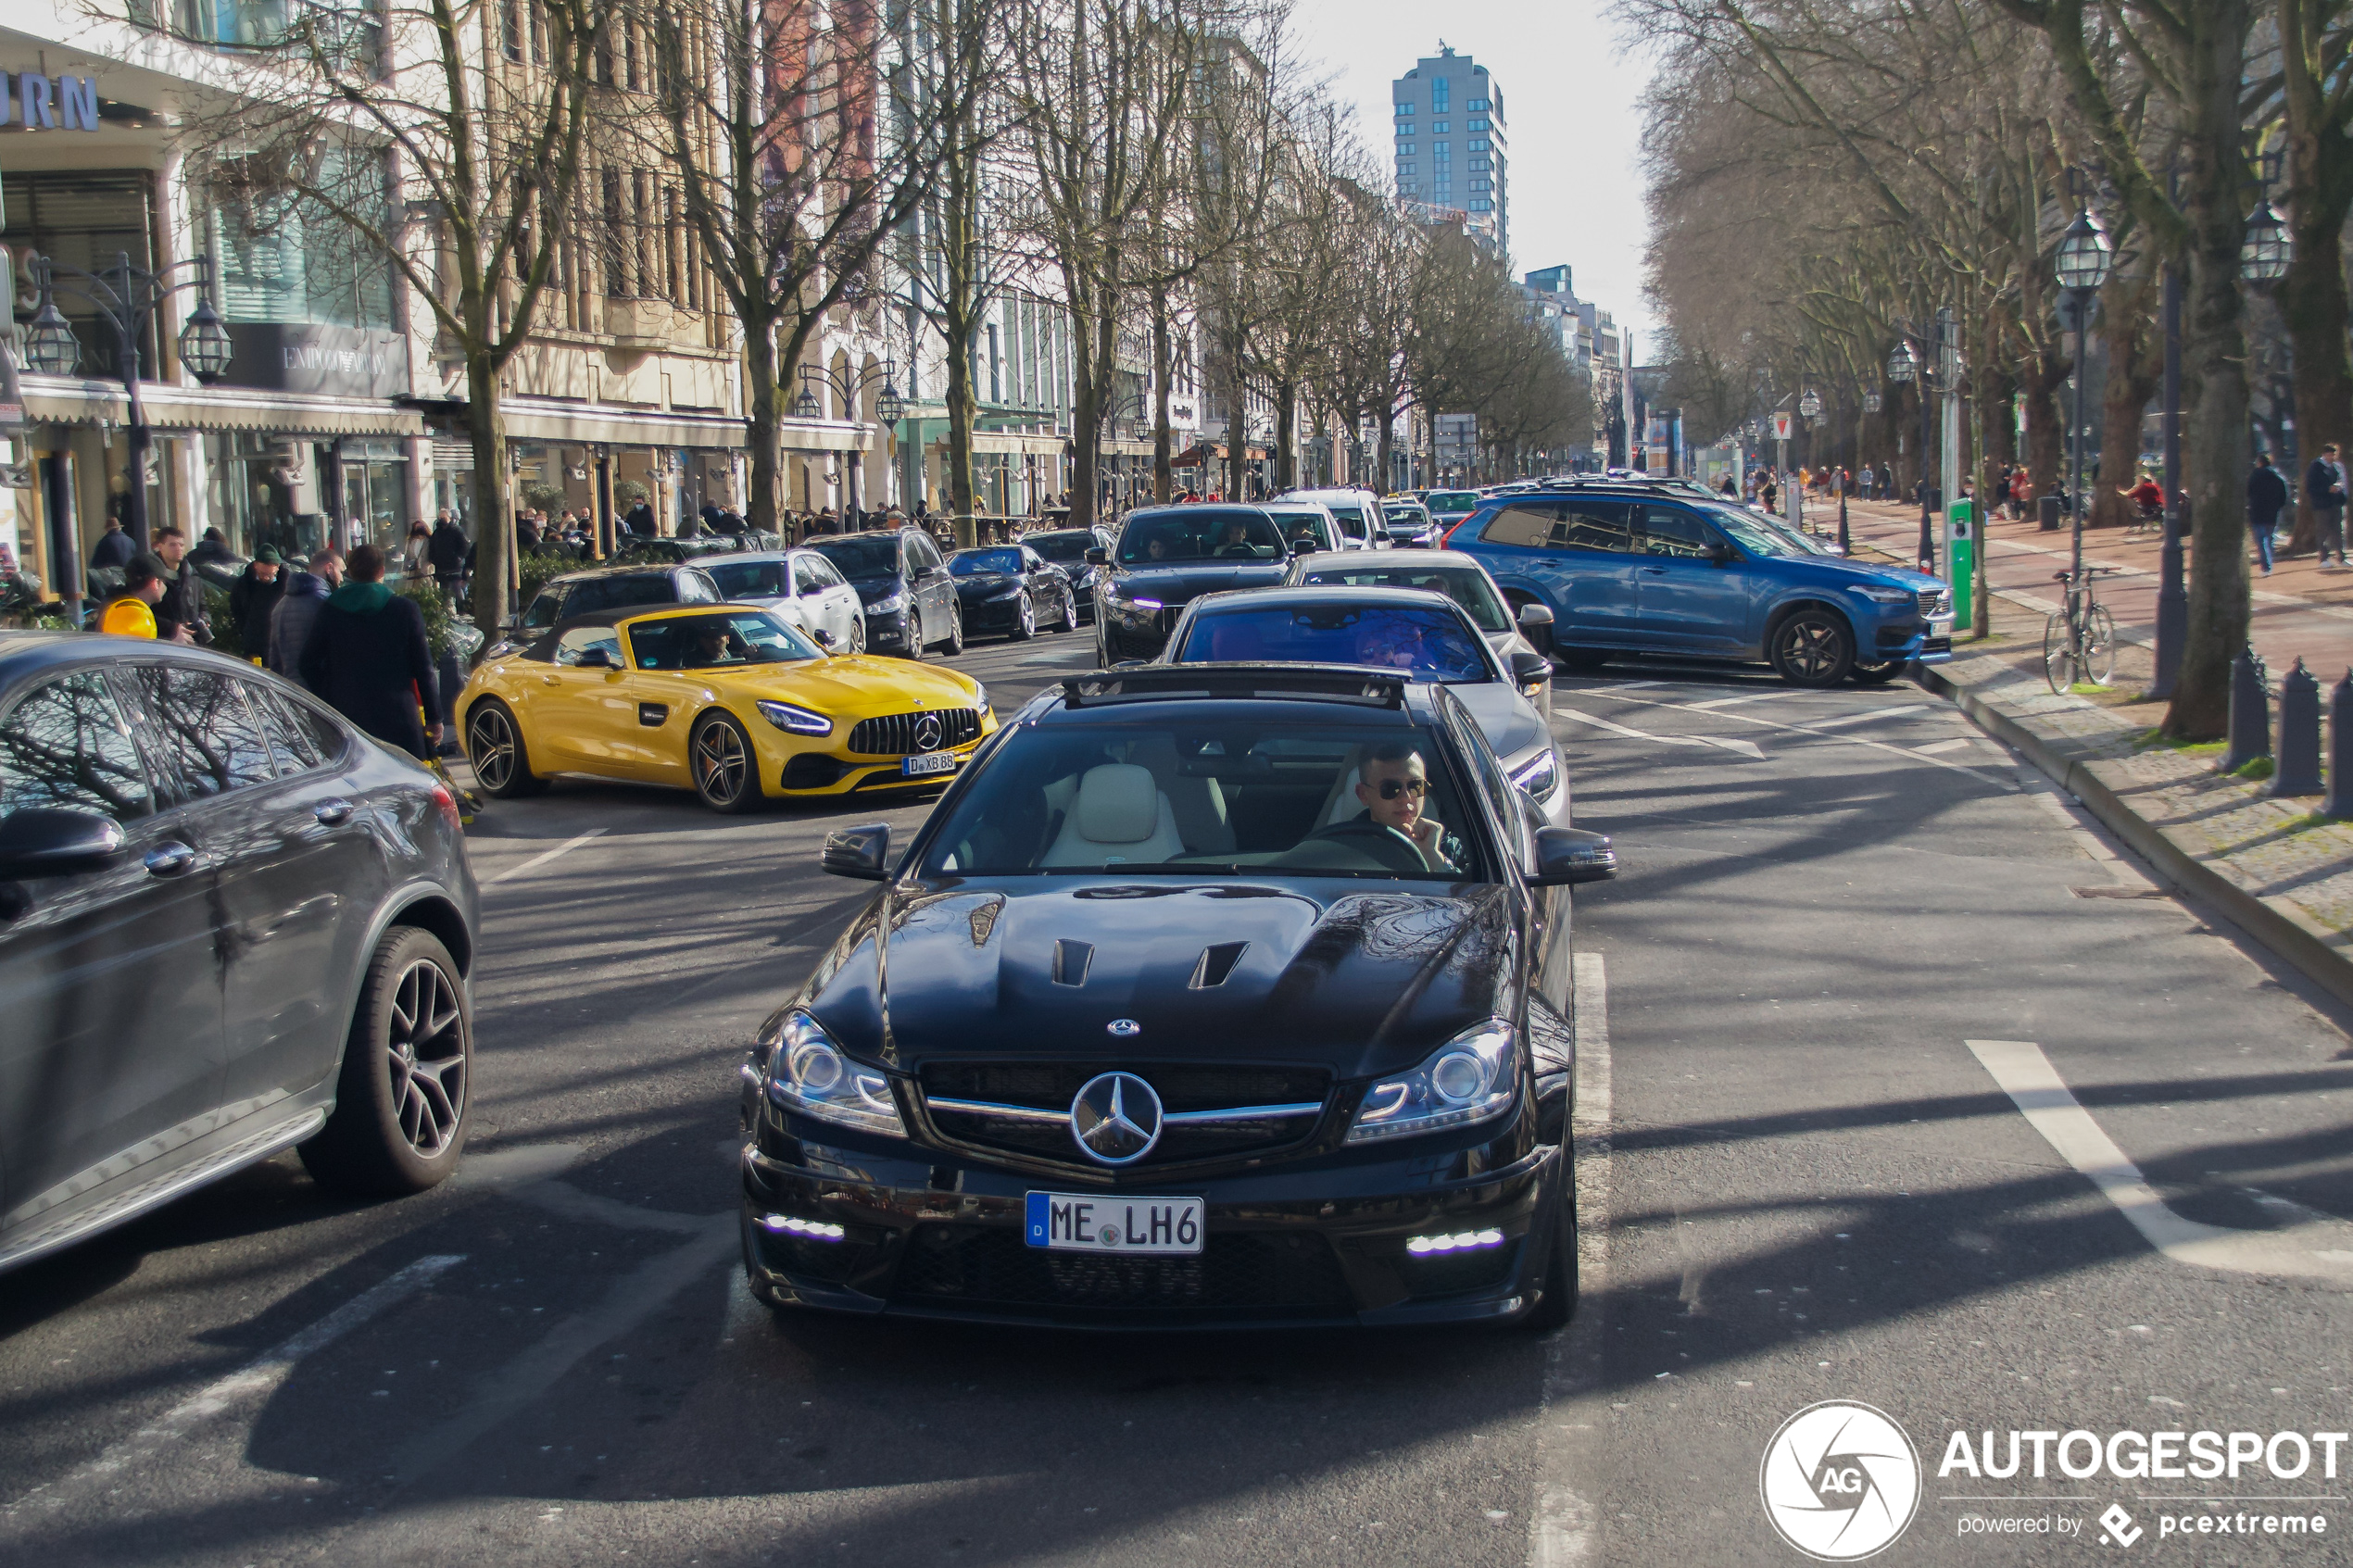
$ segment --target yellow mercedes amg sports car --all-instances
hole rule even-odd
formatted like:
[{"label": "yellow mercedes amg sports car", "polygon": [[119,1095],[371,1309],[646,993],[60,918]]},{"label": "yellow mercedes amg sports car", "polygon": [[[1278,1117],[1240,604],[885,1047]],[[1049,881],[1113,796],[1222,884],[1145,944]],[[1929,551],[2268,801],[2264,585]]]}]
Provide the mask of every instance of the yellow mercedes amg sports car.
[{"label": "yellow mercedes amg sports car", "polygon": [[537,792],[552,774],[570,772],[693,788],[713,809],[744,810],[763,798],[818,797],[941,784],[958,770],[997,723],[983,685],[956,671],[894,659],[828,655],[794,627],[767,610],[747,606],[694,605],[607,611],[564,621],[475,670],[459,697],[458,720],[477,781],[488,794],[504,797]]}]

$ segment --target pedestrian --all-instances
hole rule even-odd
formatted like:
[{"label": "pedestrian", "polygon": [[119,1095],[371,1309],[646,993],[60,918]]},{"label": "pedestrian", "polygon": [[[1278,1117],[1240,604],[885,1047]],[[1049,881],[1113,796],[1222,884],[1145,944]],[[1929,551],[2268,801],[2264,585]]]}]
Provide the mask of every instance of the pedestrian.
[{"label": "pedestrian", "polygon": [[195,546],[187,552],[189,559],[200,567],[207,564],[232,565],[236,558],[228,546],[220,528],[213,526],[206,529]]},{"label": "pedestrian", "polygon": [[[96,624],[102,633],[158,638],[158,624],[155,610],[166,589],[156,568],[157,564],[153,556],[136,555],[123,567],[124,587],[106,603]],[[183,626],[166,640],[186,643],[192,641]]]},{"label": "pedestrian", "polygon": [[238,631],[241,649],[248,659],[266,656],[271,613],[284,589],[279,552],[271,546],[261,546],[230,591],[230,614]]},{"label": "pedestrian", "polygon": [[384,585],[386,558],[375,546],[364,545],[352,552],[348,564],[349,580],[327,596],[300,656],[299,668],[304,684],[366,733],[425,759],[436,754],[441,730],[435,671],[421,609]]},{"label": "pedestrian", "polygon": [[2140,521],[2145,523],[2161,518],[2164,501],[2163,492],[2152,474],[2144,471],[2135,485],[2129,489],[2118,492],[2120,495],[2134,503]]},{"label": "pedestrian", "polygon": [[431,575],[431,548],[433,531],[427,523],[420,520],[411,524],[405,536],[400,558],[407,575],[413,579],[423,580]]},{"label": "pedestrian", "polygon": [[535,516],[525,516],[519,519],[516,527],[518,553],[527,553],[539,549],[543,533]]},{"label": "pedestrian", "polygon": [[[209,626],[203,608],[202,581],[191,558],[184,534],[175,525],[155,530],[151,558],[165,587],[155,609],[159,639],[171,641],[189,641],[209,646]],[[185,638],[175,634],[182,627],[189,633]]]},{"label": "pedestrian", "polygon": [[1760,485],[1759,493],[1765,511],[1774,513],[1778,508],[1780,491],[1776,478],[1769,470]]},{"label": "pedestrian", "polygon": [[333,549],[322,549],[312,556],[306,569],[288,572],[285,589],[271,608],[263,659],[269,670],[305,684],[300,671],[301,655],[322,606],[342,579],[340,560]]},{"label": "pedestrian", "polygon": [[139,552],[133,540],[122,528],[119,518],[110,515],[106,519],[106,530],[91,550],[88,565],[91,570],[120,570],[127,567]]},{"label": "pedestrian", "polygon": [[2031,470],[2020,464],[2012,476],[2009,488],[2012,519],[2016,521],[2024,521],[2033,495]]},{"label": "pedestrian", "polygon": [[643,537],[655,537],[658,532],[656,516],[648,502],[642,498],[635,503],[624,515],[623,523],[631,533]]},{"label": "pedestrian", "polygon": [[2248,524],[2256,545],[2262,573],[2270,575],[2273,568],[2274,533],[2279,517],[2288,502],[2287,484],[2273,468],[2268,452],[2259,452],[2248,478],[2246,493]]},{"label": "pedestrian", "polygon": [[2324,445],[2305,474],[2306,499],[2314,511],[2318,525],[2320,570],[2330,570],[2329,557],[2334,555],[2336,568],[2342,569],[2346,563],[2343,522],[2347,498],[2346,472],[2339,459],[2339,449],[2334,443]]},{"label": "pedestrian", "polygon": [[439,513],[427,543],[427,555],[434,579],[444,592],[454,598],[463,580],[470,542],[450,513],[445,508]]}]

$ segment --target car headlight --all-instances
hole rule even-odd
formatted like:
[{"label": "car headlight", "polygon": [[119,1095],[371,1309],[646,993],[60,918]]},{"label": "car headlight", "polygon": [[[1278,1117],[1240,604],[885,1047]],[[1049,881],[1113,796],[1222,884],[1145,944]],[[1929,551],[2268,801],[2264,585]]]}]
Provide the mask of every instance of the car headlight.
[{"label": "car headlight", "polygon": [[973,703],[975,711],[984,714],[988,712],[989,708],[989,701],[985,684],[975,680]]},{"label": "car headlight", "polygon": [[761,699],[755,706],[777,728],[793,734],[820,736],[829,734],[833,727],[832,721],[822,714],[784,702]]},{"label": "car headlight", "polygon": [[1410,1073],[1375,1084],[1366,1093],[1345,1139],[1352,1144],[1421,1134],[1492,1118],[1510,1108],[1517,1086],[1516,1029],[1507,1020],[1491,1019],[1459,1034]]},{"label": "car headlight", "polygon": [[1865,584],[1856,586],[1855,591],[1881,605],[1893,608],[1917,605],[1919,596],[1914,591],[1892,586]]},{"label": "car headlight", "polygon": [[865,608],[870,614],[891,614],[905,610],[908,601],[906,594],[901,590],[872,602]]},{"label": "car headlight", "polygon": [[1556,754],[1551,746],[1546,746],[1529,761],[1510,773],[1511,781],[1532,799],[1540,803],[1548,800],[1558,785],[1559,774]]},{"label": "car headlight", "polygon": [[777,1104],[817,1120],[903,1137],[904,1130],[886,1076],[844,1056],[814,1019],[797,1009],[782,1014],[769,1055],[766,1077],[767,1092]]}]

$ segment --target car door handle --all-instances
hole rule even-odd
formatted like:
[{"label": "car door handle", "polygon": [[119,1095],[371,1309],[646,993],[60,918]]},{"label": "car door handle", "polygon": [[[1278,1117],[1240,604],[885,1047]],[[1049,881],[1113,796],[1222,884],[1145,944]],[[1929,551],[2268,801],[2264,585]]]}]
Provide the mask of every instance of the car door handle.
[{"label": "car door handle", "polygon": [[314,816],[321,824],[331,826],[337,825],[345,822],[352,815],[354,809],[352,802],[337,798],[320,803],[314,809]]},{"label": "car door handle", "polygon": [[195,851],[184,844],[174,841],[165,841],[147,851],[144,858],[144,863],[150,873],[158,876],[177,876],[193,868],[196,860]]}]

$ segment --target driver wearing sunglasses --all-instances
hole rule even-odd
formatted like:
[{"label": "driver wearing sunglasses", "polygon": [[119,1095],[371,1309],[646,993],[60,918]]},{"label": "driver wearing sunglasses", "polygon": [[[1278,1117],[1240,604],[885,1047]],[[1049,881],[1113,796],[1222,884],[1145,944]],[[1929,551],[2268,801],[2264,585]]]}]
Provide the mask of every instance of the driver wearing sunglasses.
[{"label": "driver wearing sunglasses", "polygon": [[1397,832],[1416,845],[1431,871],[1458,870],[1441,849],[1442,824],[1424,811],[1430,786],[1424,759],[1412,748],[1401,744],[1381,746],[1363,761],[1354,793],[1365,808],[1362,818]]}]

